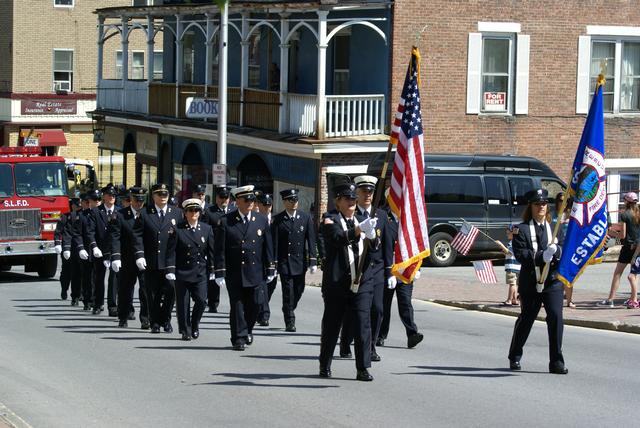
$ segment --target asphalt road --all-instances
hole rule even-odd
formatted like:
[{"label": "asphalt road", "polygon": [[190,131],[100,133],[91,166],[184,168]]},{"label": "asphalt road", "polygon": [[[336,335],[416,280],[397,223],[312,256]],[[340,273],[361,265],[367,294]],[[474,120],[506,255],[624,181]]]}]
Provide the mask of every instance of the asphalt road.
[{"label": "asphalt road", "polygon": [[177,333],[153,335],[139,329],[139,322],[130,322],[130,329],[118,329],[115,319],[91,314],[60,300],[58,281],[42,282],[25,274],[1,273],[0,278],[0,407],[5,406],[33,427],[71,427],[278,426],[499,426],[539,427],[544,426],[638,426],[637,394],[640,389],[637,360],[640,336],[571,327],[565,329],[565,355],[569,376],[547,374],[547,342],[545,324],[536,323],[525,349],[522,372],[516,373],[507,370],[507,354],[514,318],[415,302],[416,321],[426,340],[415,349],[406,349],[406,337],[395,312],[388,344],[378,350],[383,359],[370,370],[376,379],[370,383],[356,382],[354,360],[335,360],[332,368],[334,379],[317,378],[320,323],[322,304],[319,288],[307,287],[297,314],[297,333],[284,333],[279,292],[274,293],[271,327],[255,329],[255,343],[242,353],[230,350],[226,297],[221,304],[221,314],[205,314],[198,341],[182,342]]}]

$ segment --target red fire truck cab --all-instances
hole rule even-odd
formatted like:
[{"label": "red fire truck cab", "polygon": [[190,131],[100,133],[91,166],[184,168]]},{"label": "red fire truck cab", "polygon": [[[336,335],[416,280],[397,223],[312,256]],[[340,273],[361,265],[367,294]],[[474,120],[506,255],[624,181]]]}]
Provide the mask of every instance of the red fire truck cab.
[{"label": "red fire truck cab", "polygon": [[57,222],[61,216],[69,211],[69,203],[67,189],[67,176],[64,158],[57,156],[42,156],[40,147],[1,147],[0,152],[0,270],[10,270],[12,266],[24,265],[27,272],[37,272],[41,278],[52,278],[56,273],[58,257],[54,247],[54,233]]}]

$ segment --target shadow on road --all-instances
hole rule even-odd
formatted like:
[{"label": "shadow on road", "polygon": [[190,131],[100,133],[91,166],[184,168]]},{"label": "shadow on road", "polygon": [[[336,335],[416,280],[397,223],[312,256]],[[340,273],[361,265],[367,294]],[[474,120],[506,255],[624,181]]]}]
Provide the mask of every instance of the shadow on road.
[{"label": "shadow on road", "polygon": [[305,360],[319,360],[317,355],[308,356],[310,355],[242,355],[242,358],[262,359],[271,360],[282,360],[286,361]]},{"label": "shadow on road", "polygon": [[[420,375],[443,376],[463,377],[486,378],[491,378],[510,377],[516,375],[508,368],[461,367],[445,366],[411,366],[408,368],[415,368],[429,371],[415,372],[391,373],[395,375]],[[480,373],[482,372],[495,372],[493,373]]]},{"label": "shadow on road", "polygon": [[[222,350],[232,350],[231,346],[170,346],[139,346],[135,348],[138,349],[161,350],[186,350],[199,351]],[[175,340],[181,340],[180,337],[175,337]]]},{"label": "shadow on road", "polygon": [[[217,376],[230,378],[234,378],[237,380],[232,380],[216,382],[210,382],[193,384],[194,386],[207,385],[249,386],[251,387],[256,386],[263,387],[286,388],[318,389],[329,388],[338,388],[340,385],[326,385],[290,384],[259,383],[255,382],[260,380],[271,381],[275,380],[304,379],[327,381],[319,378],[317,375],[293,374],[263,373],[214,373],[213,376]],[[332,378],[331,380],[349,380],[347,379]]]},{"label": "shadow on road", "polygon": [[0,272],[0,284],[6,283],[31,282],[46,282],[59,281],[59,279],[55,277],[53,278],[40,278],[37,273],[29,274],[14,272]]}]

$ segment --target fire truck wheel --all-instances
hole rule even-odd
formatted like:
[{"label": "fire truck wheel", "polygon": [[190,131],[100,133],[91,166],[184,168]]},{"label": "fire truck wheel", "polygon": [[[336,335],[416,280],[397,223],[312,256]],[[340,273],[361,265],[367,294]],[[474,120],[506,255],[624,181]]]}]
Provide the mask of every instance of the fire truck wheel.
[{"label": "fire truck wheel", "polygon": [[38,276],[41,278],[51,278],[56,275],[57,267],[57,263],[58,255],[47,255],[44,256],[42,265],[38,268]]}]

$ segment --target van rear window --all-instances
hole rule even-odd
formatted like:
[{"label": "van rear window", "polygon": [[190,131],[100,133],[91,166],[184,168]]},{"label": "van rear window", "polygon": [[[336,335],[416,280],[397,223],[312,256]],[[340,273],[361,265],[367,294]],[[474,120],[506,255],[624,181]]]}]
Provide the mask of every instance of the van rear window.
[{"label": "van rear window", "polygon": [[428,203],[484,203],[484,195],[480,177],[467,175],[463,176],[445,175],[426,175],[426,199]]}]

